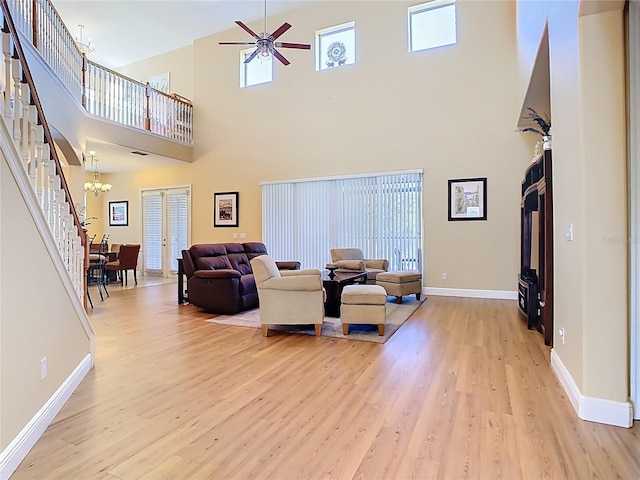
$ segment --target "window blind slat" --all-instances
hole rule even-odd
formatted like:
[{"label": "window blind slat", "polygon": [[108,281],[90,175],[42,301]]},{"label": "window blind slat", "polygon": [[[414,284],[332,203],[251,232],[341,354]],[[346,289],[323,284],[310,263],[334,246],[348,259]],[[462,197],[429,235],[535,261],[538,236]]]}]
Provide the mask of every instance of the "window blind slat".
[{"label": "window blind slat", "polygon": [[422,220],[422,173],[411,172],[386,175],[364,176],[312,181],[297,181],[263,184],[263,239],[273,257],[277,260],[300,260],[304,268],[323,268],[330,260],[329,249],[341,247],[356,247],[361,249],[366,258],[388,258],[391,270],[421,270]]}]

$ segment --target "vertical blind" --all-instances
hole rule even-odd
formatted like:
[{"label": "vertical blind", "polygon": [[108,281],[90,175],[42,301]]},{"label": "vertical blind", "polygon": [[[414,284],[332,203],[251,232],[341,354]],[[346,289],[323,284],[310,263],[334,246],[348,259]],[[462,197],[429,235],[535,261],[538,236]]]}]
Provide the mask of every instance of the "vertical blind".
[{"label": "vertical blind", "polygon": [[188,248],[189,214],[188,216],[189,200],[188,191],[180,189],[172,189],[167,191],[167,224],[170,270],[177,271],[178,265],[177,258],[182,256],[182,250]]},{"label": "vertical blind", "polygon": [[262,184],[263,226],[263,240],[272,256],[277,260],[299,260],[304,268],[323,268],[330,259],[330,248],[359,247],[366,258],[387,258],[390,263],[390,270],[421,270],[422,228],[422,191],[423,175],[422,170],[387,174],[302,181],[293,181]]},{"label": "vertical blind", "polygon": [[[189,247],[190,215],[190,188],[172,188],[170,189],[146,190],[142,192],[143,232],[143,247],[144,269],[147,273],[161,274],[166,270],[163,266],[168,265],[170,271],[177,271],[177,258],[181,256],[181,251]],[[167,256],[165,256],[165,244],[167,248]]]},{"label": "vertical blind", "polygon": [[163,200],[164,192],[156,190],[156,191],[142,191],[143,231],[143,254],[144,268],[145,272],[156,273],[162,273],[162,267],[163,213]]}]

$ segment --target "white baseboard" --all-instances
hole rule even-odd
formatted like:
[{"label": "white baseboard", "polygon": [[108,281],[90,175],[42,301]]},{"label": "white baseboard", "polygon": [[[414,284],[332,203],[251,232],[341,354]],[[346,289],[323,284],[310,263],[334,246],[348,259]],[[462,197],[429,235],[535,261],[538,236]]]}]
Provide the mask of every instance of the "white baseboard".
[{"label": "white baseboard", "polygon": [[579,418],[589,421],[628,428],[632,427],[633,423],[633,409],[630,402],[618,402],[610,400],[592,397],[587,397],[582,394],[568,370],[564,365],[557,353],[552,348],[551,353],[551,367],[565,391]]},{"label": "white baseboard", "polygon": [[0,454],[0,480],[7,480],[13,473],[53,420],[83,379],[93,366],[92,354],[87,354],[66,380],[56,391],[53,395],[34,416],[22,430]]},{"label": "white baseboard", "polygon": [[518,295],[517,291],[480,290],[470,289],[456,289],[432,287],[423,287],[423,294],[427,295],[478,298],[497,299],[518,300]]}]

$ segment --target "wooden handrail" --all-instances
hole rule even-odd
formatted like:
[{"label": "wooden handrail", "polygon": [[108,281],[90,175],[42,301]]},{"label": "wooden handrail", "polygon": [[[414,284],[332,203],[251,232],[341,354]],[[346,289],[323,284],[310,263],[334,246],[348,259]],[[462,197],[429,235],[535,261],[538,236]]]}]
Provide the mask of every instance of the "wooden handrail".
[{"label": "wooden handrail", "polygon": [[23,80],[29,87],[31,95],[31,104],[35,106],[37,114],[38,123],[43,127],[45,142],[49,144],[50,159],[55,163],[56,174],[60,177],[61,187],[64,192],[67,202],[69,203],[75,226],[81,239],[82,245],[86,245],[86,239],[69,190],[55,147],[51,133],[44,114],[43,108],[37,93],[34,82],[23,51],[18,33],[11,16],[9,7],[6,0],[0,0],[0,4],[3,12],[4,19],[3,32],[12,34],[14,45],[14,53],[20,61],[22,69]]},{"label": "wooden handrail", "polygon": [[95,67],[95,68],[103,70],[115,76],[122,78],[127,81],[138,85],[144,87],[146,83],[143,83],[127,76],[120,73],[107,67],[101,65],[88,59],[87,58],[87,63]]},{"label": "wooden handrail", "polygon": [[[51,0],[25,0],[11,3],[11,7],[21,16],[13,21],[18,20],[21,33],[27,36],[70,93],[90,114],[131,127],[149,130],[168,138],[192,144],[192,102],[180,95],[165,93],[89,60],[82,53]],[[119,98],[115,103],[109,103],[109,99],[98,97],[89,92],[95,78],[108,80],[109,84],[108,88],[124,93],[123,84],[152,96],[155,101],[149,102],[149,98],[136,97],[132,103],[123,104],[123,98]],[[171,111],[175,108],[183,119],[178,130],[172,119]],[[168,116],[163,119],[157,116],[153,117],[149,107],[160,110]]]}]

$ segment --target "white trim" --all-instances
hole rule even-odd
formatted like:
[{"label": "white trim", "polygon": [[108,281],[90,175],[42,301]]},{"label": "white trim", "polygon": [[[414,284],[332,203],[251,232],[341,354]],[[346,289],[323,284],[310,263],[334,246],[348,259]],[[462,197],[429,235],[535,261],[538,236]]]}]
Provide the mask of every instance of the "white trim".
[{"label": "white trim", "polygon": [[600,423],[628,428],[633,427],[633,409],[631,403],[627,402],[620,402],[604,399],[584,396],[580,391],[577,385],[568,370],[564,365],[556,351],[552,348],[551,353],[551,367],[561,385],[565,391],[575,411],[580,419]]},{"label": "white trim", "polygon": [[640,1],[632,0],[629,4],[628,22],[629,104],[629,117],[630,181],[630,253],[630,397],[635,407],[635,418],[640,420],[640,363],[640,253],[638,249],[638,243],[640,236],[640,226],[638,220],[640,216],[640,137],[637,132],[640,125],[640,97],[638,93],[640,86]]},{"label": "white trim", "polygon": [[412,169],[410,170],[393,171],[383,172],[373,172],[369,173],[331,176],[307,178],[261,182],[259,186],[286,183],[295,183],[319,181],[340,180],[346,179],[361,178],[375,177],[393,175],[416,174],[423,174],[425,169]]},{"label": "white trim", "polygon": [[21,431],[0,454],[0,480],[7,480],[13,473],[41,436],[93,366],[93,358],[91,354],[87,354],[79,364],[53,395],[40,409]]},{"label": "white trim", "polygon": [[457,289],[433,287],[423,287],[423,292],[425,295],[446,296],[476,298],[498,299],[513,300],[517,300],[518,296],[517,291],[480,290],[474,289]]},{"label": "white trim", "polygon": [[55,268],[61,280],[63,286],[77,314],[84,331],[90,342],[90,354],[95,356],[95,334],[83,304],[75,289],[72,280],[60,254],[54,238],[48,225],[26,173],[20,164],[19,155],[11,138],[4,121],[0,118],[0,147],[4,153],[9,168],[28,209]]}]

